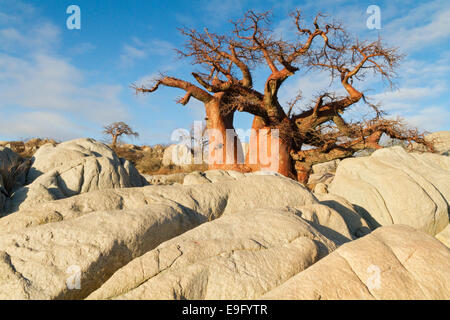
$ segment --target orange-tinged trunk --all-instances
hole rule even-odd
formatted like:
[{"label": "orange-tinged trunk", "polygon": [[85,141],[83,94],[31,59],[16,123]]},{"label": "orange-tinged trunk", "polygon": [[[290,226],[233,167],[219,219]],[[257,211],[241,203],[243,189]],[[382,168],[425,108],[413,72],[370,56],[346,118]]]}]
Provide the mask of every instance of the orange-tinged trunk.
[{"label": "orange-tinged trunk", "polygon": [[279,137],[279,132],[265,125],[264,121],[259,117],[255,117],[253,122],[248,154],[246,156],[246,163],[252,171],[274,171],[286,176],[291,176],[292,170],[290,155],[289,153],[290,147],[284,140]]},{"label": "orange-tinged trunk", "polygon": [[240,171],[250,171],[245,167],[243,151],[241,143],[235,132],[233,124],[233,114],[232,112],[225,116],[222,115],[220,111],[221,95],[217,94],[217,98],[212,100],[206,104],[206,118],[208,137],[209,141],[208,148],[208,163],[209,169],[235,170]]}]

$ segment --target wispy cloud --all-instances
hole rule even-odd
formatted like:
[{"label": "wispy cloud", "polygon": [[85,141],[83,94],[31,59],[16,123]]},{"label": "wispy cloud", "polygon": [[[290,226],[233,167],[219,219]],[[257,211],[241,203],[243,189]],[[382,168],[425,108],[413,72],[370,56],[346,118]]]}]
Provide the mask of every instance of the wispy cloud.
[{"label": "wispy cloud", "polygon": [[450,37],[449,19],[450,13],[450,5],[448,1],[442,4],[438,1],[440,5],[436,7],[436,2],[432,2],[427,5],[413,8],[403,17],[393,20],[386,25],[386,32],[384,32],[387,41],[392,44],[400,48],[404,51],[411,52],[429,48],[430,45],[445,41]]},{"label": "wispy cloud", "polygon": [[[11,24],[5,28],[0,25],[0,115],[1,120],[0,129],[0,135],[9,136],[13,134],[29,136],[52,136],[56,138],[62,138],[73,137],[82,133],[80,123],[87,128],[93,124],[102,124],[106,121],[129,118],[126,106],[120,101],[120,95],[123,89],[121,85],[114,85],[98,83],[90,83],[84,71],[76,67],[68,59],[57,54],[61,38],[61,30],[49,21],[43,21],[39,28],[31,28],[25,24]],[[26,11],[16,13],[16,21],[23,21],[23,17],[27,17],[33,11],[27,7]]]}]

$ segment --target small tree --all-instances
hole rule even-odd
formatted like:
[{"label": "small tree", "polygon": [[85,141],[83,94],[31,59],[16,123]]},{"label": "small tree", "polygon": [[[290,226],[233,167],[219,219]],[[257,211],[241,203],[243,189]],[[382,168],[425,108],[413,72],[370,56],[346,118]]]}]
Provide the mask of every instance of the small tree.
[{"label": "small tree", "polygon": [[138,133],[132,130],[126,123],[122,122],[115,122],[109,125],[105,126],[104,125],[104,129],[103,133],[109,135],[111,135],[111,139],[112,141],[111,145],[114,149],[116,147],[118,138],[123,135],[135,137],[139,137]]}]

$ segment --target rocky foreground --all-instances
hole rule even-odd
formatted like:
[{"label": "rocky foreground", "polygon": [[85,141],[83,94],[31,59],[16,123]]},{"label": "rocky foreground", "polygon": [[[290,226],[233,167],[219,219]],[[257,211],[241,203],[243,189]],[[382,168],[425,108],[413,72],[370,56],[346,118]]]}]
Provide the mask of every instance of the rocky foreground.
[{"label": "rocky foreground", "polygon": [[[440,154],[408,153],[401,146],[379,150],[370,156],[342,160],[326,184],[317,184],[314,194],[299,183],[276,174],[259,172],[250,174],[217,170],[165,178],[171,185],[158,185],[164,177],[142,177],[129,161],[121,159],[107,146],[89,139],[81,139],[54,145],[43,145],[34,155],[30,169],[18,177],[12,192],[6,192],[6,184],[0,182],[0,254],[0,299],[450,299],[450,229],[449,224],[450,182],[450,158],[446,150]],[[0,147],[0,163],[5,167],[18,157],[10,149]]]}]

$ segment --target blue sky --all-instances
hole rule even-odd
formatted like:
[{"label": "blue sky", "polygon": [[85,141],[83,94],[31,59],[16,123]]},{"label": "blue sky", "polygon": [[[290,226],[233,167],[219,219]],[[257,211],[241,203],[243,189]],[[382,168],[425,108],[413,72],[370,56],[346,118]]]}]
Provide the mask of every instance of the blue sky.
[{"label": "blue sky", "polygon": [[[279,34],[288,35],[291,29],[288,12],[296,8],[301,8],[308,19],[321,12],[342,21],[349,31],[363,39],[376,39],[379,34],[390,44],[396,46],[407,55],[398,71],[397,89],[393,91],[383,86],[379,79],[371,78],[356,87],[373,89],[366,94],[380,102],[391,117],[401,116],[413,125],[428,131],[450,130],[450,107],[447,93],[450,82],[450,1],[359,1],[331,0],[315,1],[195,0],[190,1],[120,0],[0,0],[0,140],[26,139],[33,137],[48,137],[64,140],[80,137],[103,138],[102,126],[113,121],[125,121],[141,135],[136,144],[168,143],[173,129],[190,127],[191,122],[205,118],[201,103],[193,101],[186,106],[177,105],[174,101],[184,93],[176,89],[164,88],[150,95],[136,96],[129,87],[131,83],[145,84],[160,71],[193,82],[190,72],[198,69],[187,61],[178,59],[173,49],[182,45],[184,40],[176,28],[184,26],[221,32],[229,30],[229,20],[239,18],[246,10],[273,11],[273,28]],[[304,97],[303,104],[308,104],[315,94],[328,86],[329,78],[324,74],[299,74],[289,80],[280,92],[281,102],[287,101],[301,89]],[[67,7],[74,4],[81,8],[81,30],[68,30],[66,26]],[[369,15],[365,12],[369,5],[378,5],[381,10],[381,30],[369,30],[365,24]],[[236,113],[236,128],[249,128],[251,119],[248,114]],[[255,87],[260,90],[268,74],[266,69],[257,70]]]}]

